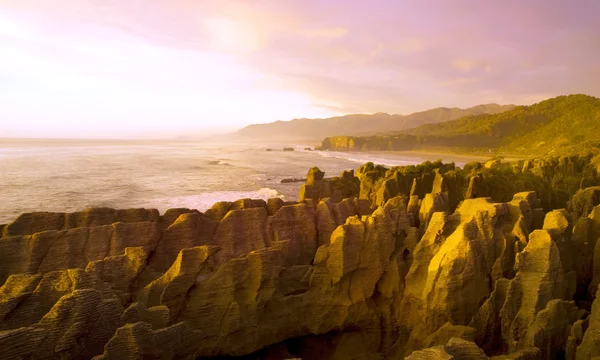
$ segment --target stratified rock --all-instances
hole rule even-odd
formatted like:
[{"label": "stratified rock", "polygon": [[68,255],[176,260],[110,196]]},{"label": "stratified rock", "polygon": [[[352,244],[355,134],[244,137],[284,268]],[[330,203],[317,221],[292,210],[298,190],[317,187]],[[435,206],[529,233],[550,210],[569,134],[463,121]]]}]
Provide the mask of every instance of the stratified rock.
[{"label": "stratified rock", "polygon": [[182,322],[160,330],[153,330],[150,324],[139,322],[134,324],[128,324],[118,329],[106,346],[102,355],[94,357],[94,360],[118,360],[125,359],[140,360],[152,358],[161,359],[195,359],[194,354],[197,342],[201,340],[201,333],[190,329],[185,322]]},{"label": "stratified rock", "polygon": [[317,247],[317,228],[315,225],[315,210],[311,207],[305,204],[283,206],[273,217],[271,221],[271,226],[273,233],[273,242],[278,242],[287,241],[288,266],[310,264],[314,257]]},{"label": "stratified rock", "polygon": [[309,169],[306,180],[307,185],[316,185],[320,183],[320,182],[324,177],[325,173],[321,171],[318,167],[314,167],[310,169]]},{"label": "stratified rock", "polygon": [[153,269],[162,273],[166,271],[175,260],[181,249],[205,245],[215,245],[216,241],[214,238],[219,223],[200,213],[184,213],[179,216],[176,221],[163,231],[162,236],[156,247],[156,249],[149,262],[148,266]]},{"label": "stratified rock", "polygon": [[501,166],[502,164],[502,163],[501,159],[493,159],[489,160],[484,163],[484,167],[490,169],[496,168]]},{"label": "stratified rock", "polygon": [[121,300],[123,304],[129,301],[130,297],[131,289],[132,284],[144,270],[149,253],[144,247],[132,247],[124,249],[124,255],[120,255],[107,257],[103,260],[99,260],[90,262],[85,269],[86,272],[92,274],[97,278],[109,284],[116,294]]},{"label": "stratified rock", "polygon": [[596,206],[600,205],[600,186],[597,186],[584,189],[577,192],[571,199],[568,204],[568,209],[573,215],[574,219],[577,219],[581,217],[587,217],[592,211]]},{"label": "stratified rock", "polygon": [[[317,168],[309,170],[302,203],[246,199],[220,203],[204,213],[188,209],[171,209],[161,216],[154,210],[92,209],[72,214],[50,213],[31,214],[1,228],[0,248],[0,358],[37,360],[51,358],[74,359],[189,359],[219,357],[291,357],[358,360],[414,358],[505,359],[596,358],[597,306],[588,312],[600,274],[594,267],[600,232],[600,206],[575,220],[567,210],[543,211],[539,199],[532,190],[508,196],[508,189],[526,187],[539,169],[547,184],[548,176],[579,176],[582,172],[577,159],[563,159],[555,163],[564,174],[551,170],[551,166],[519,163],[500,169],[470,168],[469,175],[479,171],[486,176],[479,189],[470,188],[470,197],[500,190],[503,203],[495,203],[489,198],[465,199],[458,205],[466,189],[462,171],[441,162],[389,169],[371,164],[329,179]],[[527,173],[523,184],[509,184],[523,168]],[[553,202],[545,193],[544,206]]]},{"label": "stratified rock", "polygon": [[445,193],[448,197],[448,205],[450,211],[454,211],[461,201],[464,200],[463,191],[465,180],[462,176],[453,171],[441,174],[440,169],[435,169],[435,177],[432,189],[432,194],[439,193]]},{"label": "stratified rock", "polygon": [[2,349],[2,356],[7,359],[25,359],[30,358],[36,349],[46,336],[46,332],[44,328],[28,327],[21,327],[17,329],[8,331],[0,331],[0,349]]},{"label": "stratified rock", "polygon": [[545,219],[543,228],[549,231],[560,252],[560,257],[563,268],[566,290],[565,299],[571,300],[575,294],[577,289],[577,278],[576,273],[574,270],[573,244],[571,243],[572,229],[572,225],[569,214],[564,210],[555,210],[548,213]]},{"label": "stratified rock", "polygon": [[592,309],[592,313],[589,320],[589,326],[585,332],[581,345],[577,346],[576,359],[581,360],[595,359],[600,356],[600,290],[598,290]]},{"label": "stratified rock", "polygon": [[467,325],[474,314],[479,304],[490,295],[491,290],[488,277],[498,256],[495,244],[499,242],[504,242],[504,234],[499,234],[495,228],[498,224],[498,218],[508,214],[508,207],[504,204],[493,204],[486,199],[464,200],[455,215],[460,218],[460,223],[451,235],[447,237],[429,264],[427,279],[422,297],[426,300],[426,325],[429,331],[434,331],[448,321],[457,325]]},{"label": "stratified rock", "polygon": [[235,210],[228,212],[218,225],[214,237],[213,244],[218,245],[224,253],[234,257],[241,255],[270,246],[272,242],[270,231],[267,229],[268,223],[267,219],[268,215],[265,208],[251,208],[249,209]]},{"label": "stratified rock", "polygon": [[422,230],[426,229],[428,225],[432,215],[436,212],[449,212],[449,205],[448,198],[447,194],[441,193],[436,193],[434,194],[427,194],[422,202],[419,214],[419,223]]},{"label": "stratified rock", "polygon": [[507,293],[510,283],[508,279],[501,278],[497,280],[493,291],[490,296],[480,308],[477,313],[470,322],[469,326],[476,329],[476,335],[474,341],[489,355],[493,355],[505,352],[507,349],[502,337],[502,325],[500,316],[500,312],[506,300]]},{"label": "stratified rock", "polygon": [[[593,277],[592,281],[589,287],[589,294],[596,294],[598,288],[600,284],[600,241],[598,241],[598,236],[600,233],[600,205],[588,216],[591,220],[590,228],[589,232],[591,236],[588,237],[588,242],[583,244],[584,246],[579,249],[580,251],[584,251],[589,249],[593,244],[594,248],[592,257],[593,259],[593,268],[592,266]],[[589,254],[586,254],[585,259],[589,258]]]},{"label": "stratified rock", "polygon": [[142,305],[144,309],[150,309],[156,306],[166,306],[169,310],[170,319],[176,319],[178,315],[185,303],[186,296],[189,290],[195,283],[198,276],[204,271],[208,272],[213,271],[214,264],[207,261],[220,250],[216,247],[199,246],[181,250],[177,258],[169,270],[162,276],[145,287],[141,294],[138,295],[136,300]]},{"label": "stratified rock", "polygon": [[89,262],[103,259],[108,256],[114,256],[123,254],[125,248],[142,246],[150,250],[154,250],[160,236],[159,222],[119,223],[110,225],[57,231],[47,231],[30,235],[3,238],[0,242],[0,253],[3,257],[0,267],[0,284],[2,284],[10,274],[46,272],[71,268],[85,268]]},{"label": "stratified rock", "polygon": [[333,212],[333,204],[330,198],[322,201],[317,205],[316,212],[316,224],[318,235],[318,246],[325,245],[329,245],[330,243],[331,234],[333,233],[339,224],[335,220]]},{"label": "stratified rock", "polygon": [[[108,342],[118,327],[122,325],[120,315],[123,310],[117,299],[103,300],[98,292],[92,289],[73,290],[62,297],[58,301],[40,321],[28,328],[22,328],[6,331],[0,334],[0,345],[7,345],[2,350],[8,350],[21,357],[34,359],[57,358],[73,359],[77,358],[88,359],[102,353],[104,345]],[[7,344],[9,340],[11,344],[24,344],[23,348],[10,350],[12,345]],[[5,357],[10,359],[19,357]]]},{"label": "stratified rock", "polygon": [[199,211],[185,208],[171,208],[173,209],[168,209],[161,218],[161,224],[163,229],[167,228],[171,225],[178,219],[180,215],[190,213],[199,213]]},{"label": "stratified rock", "polygon": [[578,219],[573,228],[573,234],[571,240],[573,257],[574,261],[573,265],[577,280],[577,285],[576,298],[580,300],[588,298],[592,298],[594,294],[593,290],[597,287],[597,283],[600,282],[600,276],[597,276],[596,282],[594,279],[596,273],[594,269],[595,258],[594,254],[597,241],[600,236],[600,206],[598,206],[586,217],[582,217]]},{"label": "stratified rock", "polygon": [[31,275],[27,274],[11,275],[6,282],[0,289],[0,330],[7,330],[36,324],[49,312],[62,297],[80,289],[95,289],[105,299],[118,301],[119,299],[106,284],[96,277],[92,276],[80,269],[65,270]]},{"label": "stratified rock", "polygon": [[267,211],[269,216],[273,216],[283,205],[284,207],[284,201],[280,198],[269,198],[267,202]]},{"label": "stratified rock", "polygon": [[212,207],[205,212],[205,215],[209,218],[214,221],[221,221],[229,211],[231,208],[233,204],[232,202],[228,202],[222,201],[224,202],[219,202],[215,203]]},{"label": "stratified rock", "polygon": [[541,351],[537,348],[529,348],[531,349],[522,350],[511,353],[507,355],[503,355],[495,356],[491,357],[490,360],[538,360],[542,358]]},{"label": "stratified rock", "polygon": [[423,237],[415,249],[413,262],[407,276],[401,314],[407,332],[411,334],[406,347],[407,352],[421,348],[427,337],[434,333],[447,322],[457,325],[468,325],[476,314],[479,306],[485,302],[493,290],[490,281],[498,259],[503,254],[507,240],[513,236],[510,231],[514,226],[511,221],[509,204],[494,204],[487,198],[465,200],[452,216],[435,213]]},{"label": "stratified rock", "polygon": [[432,335],[426,339],[423,345],[426,348],[447,344],[452,338],[458,338],[470,342],[474,342],[476,335],[476,329],[466,326],[458,326],[447,323],[439,329]]},{"label": "stratified rock", "polygon": [[[549,312],[558,310],[550,310],[557,305],[548,305],[552,299],[564,299],[566,292],[563,267],[561,263],[559,249],[552,239],[551,234],[546,230],[536,230],[530,235],[529,242],[524,250],[518,254],[516,263],[517,271],[516,277],[511,281],[506,296],[506,300],[500,312],[503,338],[510,352],[521,350],[536,346],[538,342],[547,340],[546,336],[535,335],[538,330],[534,325],[539,312],[549,306]],[[543,313],[540,317],[546,317]],[[554,348],[557,352],[560,348]]]},{"label": "stratified rock", "polygon": [[229,210],[249,209],[252,208],[266,208],[267,204],[264,200],[260,199],[256,199],[244,198],[245,199],[240,199],[233,202]]},{"label": "stratified rock", "polygon": [[483,181],[483,177],[481,174],[477,174],[479,175],[473,176],[469,179],[469,183],[468,188],[465,195],[465,199],[472,199],[483,196],[483,194],[481,190],[479,190]]},{"label": "stratified rock", "polygon": [[589,318],[584,320],[577,320],[571,328],[571,332],[567,340],[566,351],[566,360],[575,360],[576,358],[577,349],[581,344],[583,340],[584,335],[588,328],[589,324]]},{"label": "stratified rock", "polygon": [[85,227],[90,227],[108,225],[118,222],[129,223],[150,221],[155,222],[159,221],[160,217],[158,211],[154,209],[150,210],[146,209],[131,209],[117,210],[109,208],[91,208],[79,212],[69,213],[38,212],[34,213],[26,213],[21,215],[11,223],[5,225],[0,233],[0,237],[16,236],[21,235],[32,235],[39,232],[54,230],[54,231]]},{"label": "stratified rock", "polygon": [[414,352],[409,356],[404,359],[410,360],[449,360],[453,359],[476,360],[487,360],[488,358],[483,351],[475,343],[456,338],[452,338],[446,345],[434,347]]}]

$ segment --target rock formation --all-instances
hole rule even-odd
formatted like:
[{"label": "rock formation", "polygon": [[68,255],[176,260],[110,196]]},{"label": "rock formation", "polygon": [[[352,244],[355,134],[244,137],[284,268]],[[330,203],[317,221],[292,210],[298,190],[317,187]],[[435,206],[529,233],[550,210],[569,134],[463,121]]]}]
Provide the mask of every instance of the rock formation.
[{"label": "rock formation", "polygon": [[[576,193],[566,209],[545,210],[535,191],[519,192],[503,203],[479,194],[495,187],[492,172],[467,182],[451,165],[428,163],[419,168],[398,168],[390,171],[367,164],[356,172],[344,172],[340,177],[328,178],[317,167],[309,170],[299,203],[245,199],[218,203],[204,213],[189,209],[171,209],[161,215],[155,210],[91,209],[75,213],[26,213],[0,228],[0,359],[188,359],[224,357],[331,359],[556,359],[592,359],[600,356],[600,219],[600,208],[593,188]],[[526,164],[527,171],[540,168],[533,163]]]}]

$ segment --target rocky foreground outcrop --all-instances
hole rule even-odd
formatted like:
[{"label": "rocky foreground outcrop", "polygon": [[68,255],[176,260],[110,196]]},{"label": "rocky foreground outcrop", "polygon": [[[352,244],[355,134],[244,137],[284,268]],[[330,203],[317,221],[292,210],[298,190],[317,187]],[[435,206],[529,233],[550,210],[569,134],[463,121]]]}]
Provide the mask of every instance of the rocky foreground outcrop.
[{"label": "rocky foreground outcrop", "polygon": [[[154,209],[117,210],[100,208],[74,213],[27,213],[0,228],[0,359],[184,359],[238,357],[249,359],[544,359],[592,359],[600,357],[600,198],[592,188],[575,195],[568,210],[544,211],[535,192],[519,192],[506,202],[496,202],[489,198],[458,195],[459,183],[448,168],[424,175],[394,172],[394,182],[379,188],[389,192],[374,205],[368,183],[376,168],[328,179],[316,168],[309,170],[302,203],[284,203],[281,199],[220,202],[204,213],[188,209],[172,209],[161,215]],[[346,193],[360,191],[359,197],[346,197]],[[408,196],[399,191],[411,185]]]}]

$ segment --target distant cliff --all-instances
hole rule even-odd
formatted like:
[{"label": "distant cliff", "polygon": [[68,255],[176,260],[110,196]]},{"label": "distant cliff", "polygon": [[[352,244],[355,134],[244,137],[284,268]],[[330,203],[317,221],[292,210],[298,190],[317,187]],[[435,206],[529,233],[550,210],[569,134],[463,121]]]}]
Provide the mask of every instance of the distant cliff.
[{"label": "distant cliff", "polygon": [[552,98],[530,106],[518,106],[505,112],[494,114],[469,115],[456,120],[425,125],[400,132],[377,136],[333,136],[324,139],[320,148],[324,150],[351,151],[392,150],[413,150],[438,148],[467,150],[492,150],[512,154],[540,155],[552,152],[560,153],[577,152],[597,149],[600,142],[600,99],[579,94]]},{"label": "distant cliff", "polygon": [[441,107],[408,115],[393,115],[385,113],[368,114],[355,114],[336,117],[317,119],[296,119],[289,121],[278,121],[271,123],[250,125],[233,134],[234,136],[251,139],[309,139],[320,140],[325,137],[337,135],[363,135],[397,131],[416,127],[425,124],[432,124],[457,119],[467,115],[490,114],[499,113],[514,108],[514,105],[485,104],[465,109]]}]

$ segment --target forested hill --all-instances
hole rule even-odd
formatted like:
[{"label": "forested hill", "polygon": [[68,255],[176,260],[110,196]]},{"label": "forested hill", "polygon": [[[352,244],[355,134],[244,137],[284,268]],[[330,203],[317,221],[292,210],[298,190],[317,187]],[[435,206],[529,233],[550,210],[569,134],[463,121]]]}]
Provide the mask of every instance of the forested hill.
[{"label": "forested hill", "polygon": [[372,135],[383,133],[396,132],[426,124],[433,124],[457,119],[467,115],[487,114],[498,113],[514,108],[514,105],[484,104],[465,109],[441,107],[407,115],[402,115],[382,113],[368,114],[354,114],[328,118],[308,119],[304,118],[287,121],[278,121],[271,123],[250,125],[231,135],[238,138],[251,139],[310,139],[318,141],[328,136],[343,135],[349,136]]},{"label": "forested hill", "polygon": [[486,114],[465,116],[459,119],[442,123],[426,125],[389,135],[365,137],[336,137],[328,138],[323,141],[322,148],[333,150],[409,150],[448,147],[463,151],[474,150],[492,150],[500,153],[519,154],[574,153],[582,150],[595,149],[600,142],[600,99],[586,95],[578,94],[552,98],[530,106],[518,106],[508,111],[497,114]]}]

